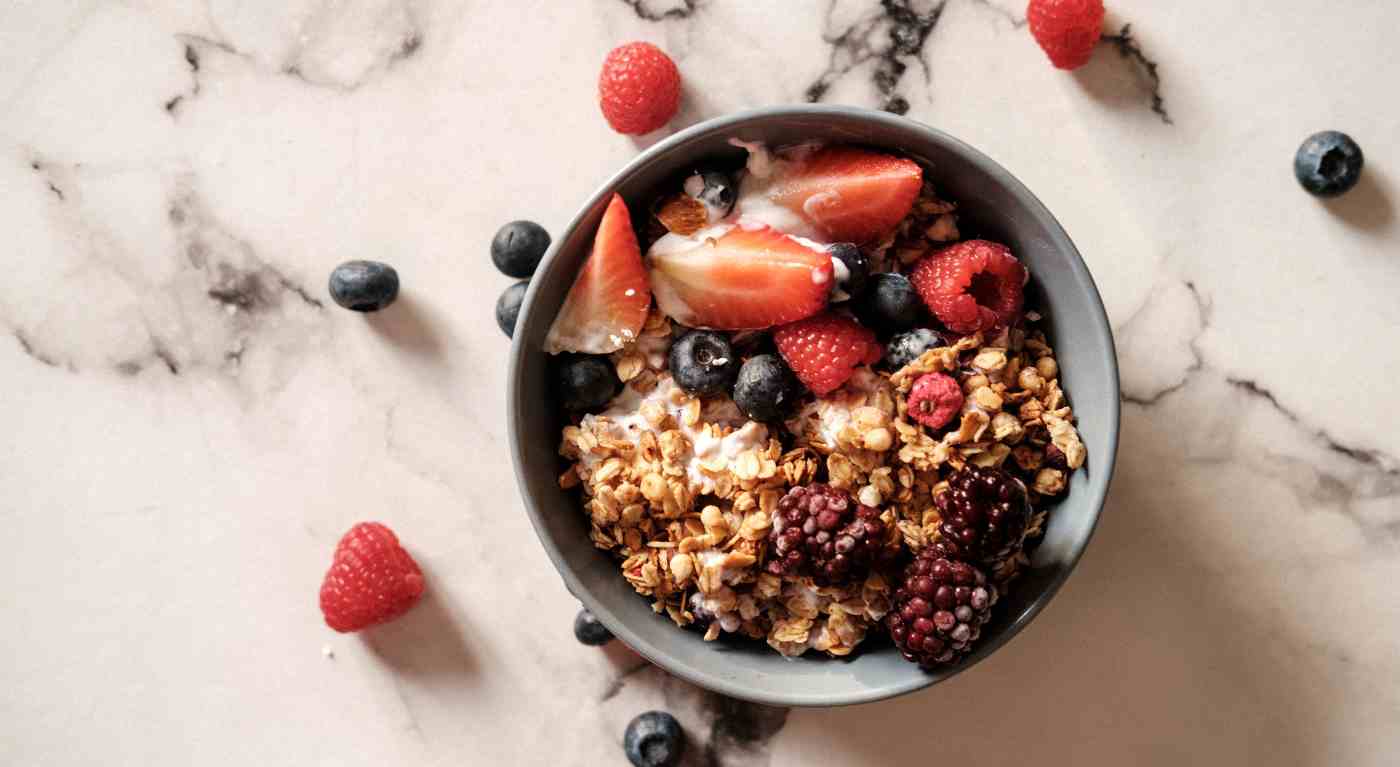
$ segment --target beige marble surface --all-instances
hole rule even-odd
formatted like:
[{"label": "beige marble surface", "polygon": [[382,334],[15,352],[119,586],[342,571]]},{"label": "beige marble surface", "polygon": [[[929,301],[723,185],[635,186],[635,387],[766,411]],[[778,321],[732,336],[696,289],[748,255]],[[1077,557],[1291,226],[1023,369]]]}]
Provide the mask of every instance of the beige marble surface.
[{"label": "beige marble surface", "polygon": [[[1047,66],[1010,0],[628,0],[128,0],[13,0],[0,8],[0,221],[4,234],[0,338],[0,515],[8,540],[0,620],[0,762],[13,765],[620,764],[619,733],[634,713],[660,705],[678,712],[691,735],[694,765],[1006,764],[1391,764],[1400,745],[1400,440],[1393,382],[1400,374],[1400,104],[1394,97],[1400,5],[1372,2],[1110,0],[1110,27],[1131,23],[1140,60],[1107,41],[1084,71],[1066,75]],[[595,70],[608,47],[630,39],[654,40],[675,55],[688,85],[680,126],[739,108],[807,99],[895,108],[974,143],[1018,174],[1062,219],[1096,276],[1118,333],[1126,402],[1118,475],[1099,532],[1077,574],[1035,625],[993,658],[942,686],[894,701],[840,710],[769,712],[715,698],[640,666],[623,648],[585,649],[569,633],[575,609],[522,514],[504,447],[503,342],[490,310],[505,280],[486,259],[488,238],[503,221],[526,216],[557,230],[598,182],[640,149],[607,129],[594,104]],[[428,604],[365,637],[335,635],[322,625],[314,595],[337,536],[366,517],[391,523],[430,573]],[[1352,133],[1369,158],[1361,187],[1331,204],[1305,196],[1291,179],[1291,153],[1307,134],[1328,127]],[[330,306],[322,287],[331,266],[352,257],[391,261],[405,281],[398,306],[369,319]]]}]

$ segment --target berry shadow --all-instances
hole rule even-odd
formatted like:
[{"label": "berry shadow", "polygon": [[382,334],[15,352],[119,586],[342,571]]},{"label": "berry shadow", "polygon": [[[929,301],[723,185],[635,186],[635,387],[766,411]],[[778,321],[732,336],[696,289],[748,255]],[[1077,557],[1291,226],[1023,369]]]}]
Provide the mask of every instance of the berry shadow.
[{"label": "berry shadow", "polygon": [[481,666],[466,638],[471,632],[464,615],[454,613],[448,605],[447,596],[433,586],[442,582],[424,568],[424,573],[429,586],[420,602],[397,620],[368,630],[363,637],[371,651],[399,674],[437,684],[451,685],[465,677],[475,677]]},{"label": "berry shadow", "polygon": [[1394,205],[1388,192],[1388,180],[1378,167],[1365,166],[1355,187],[1346,193],[1334,198],[1324,198],[1321,202],[1331,214],[1341,219],[1349,225],[1368,234],[1380,236],[1391,232],[1394,228],[1395,214]]},{"label": "berry shadow", "polygon": [[395,303],[380,311],[365,314],[365,321],[375,332],[398,348],[416,355],[434,360],[442,359],[445,344],[438,328],[443,326],[433,316],[431,311],[412,295],[401,293]]}]

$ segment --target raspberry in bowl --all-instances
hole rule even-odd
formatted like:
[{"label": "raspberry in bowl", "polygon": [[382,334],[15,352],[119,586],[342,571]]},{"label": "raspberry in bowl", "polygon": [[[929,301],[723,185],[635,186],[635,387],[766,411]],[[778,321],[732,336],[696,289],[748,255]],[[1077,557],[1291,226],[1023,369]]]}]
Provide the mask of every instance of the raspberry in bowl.
[{"label": "raspberry in bowl", "polygon": [[[1093,282],[1067,237],[1043,206],[1001,167],[955,139],[912,121],[862,109],[809,106],[765,110],[712,120],[655,145],[606,183],[545,257],[520,314],[511,361],[510,430],[517,475],[531,520],[567,586],[617,637],[670,672],[724,694],[777,705],[836,705],[881,699],[931,685],[984,658],[1028,623],[1065,580],[1091,536],[1111,475],[1118,420],[1118,381],[1111,335]],[[586,383],[602,396],[580,398],[570,389],[581,358],[605,381]]]}]

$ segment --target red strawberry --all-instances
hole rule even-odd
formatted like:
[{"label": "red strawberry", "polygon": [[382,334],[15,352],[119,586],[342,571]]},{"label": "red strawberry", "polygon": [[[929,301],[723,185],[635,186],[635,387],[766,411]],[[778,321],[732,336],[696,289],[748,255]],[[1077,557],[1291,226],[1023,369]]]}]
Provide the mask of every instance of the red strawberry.
[{"label": "red strawberry", "polygon": [[834,276],[831,257],[771,228],[748,229],[736,226],[717,238],[706,238],[693,248],[680,250],[655,246],[651,252],[651,282],[660,310],[685,326],[729,330],[762,329],[808,317],[825,307]]},{"label": "red strawberry", "polygon": [[351,632],[394,619],[410,609],[420,598],[424,590],[424,578],[418,565],[402,547],[394,533],[382,524],[369,522],[355,525],[340,540],[335,550],[333,562],[325,577],[320,590],[320,606],[327,625],[339,632]]},{"label": "red strawberry", "polygon": [[882,357],[882,349],[873,332],[865,328],[849,317],[828,312],[783,326],[774,331],[774,340],[781,355],[804,385],[820,397],[843,385],[852,375],[856,366],[863,364],[872,364]]},{"label": "red strawberry", "polygon": [[551,354],[563,351],[599,354],[615,351],[636,337],[646,319],[650,302],[650,293],[638,243],[626,205],[619,195],[614,194],[604,214],[595,237],[592,251],[579,273],[547,336],[544,349]]},{"label": "red strawberry", "polygon": [[1105,12],[1102,0],[1030,0],[1027,10],[1027,18],[1032,35],[1046,53],[1055,67],[1063,69],[1074,69],[1087,62],[1100,38]]},{"label": "red strawberry", "polygon": [[951,245],[924,258],[916,264],[910,275],[911,281],[927,306],[947,328],[957,333],[969,334],[1011,325],[1018,321],[1023,303],[1023,288],[1028,273],[1006,246],[985,240],[969,240]]},{"label": "red strawberry", "polygon": [[602,112],[613,129],[624,134],[642,135],[663,127],[677,112],[680,96],[680,74],[674,62],[662,51],[651,43],[635,42],[617,47],[609,53],[604,62],[599,80],[599,99]]},{"label": "red strawberry", "polygon": [[922,170],[914,161],[847,146],[830,146],[801,159],[780,163],[771,177],[760,179],[751,176],[752,191],[802,217],[829,241],[863,244],[879,241],[888,234],[909,214],[922,186]]}]

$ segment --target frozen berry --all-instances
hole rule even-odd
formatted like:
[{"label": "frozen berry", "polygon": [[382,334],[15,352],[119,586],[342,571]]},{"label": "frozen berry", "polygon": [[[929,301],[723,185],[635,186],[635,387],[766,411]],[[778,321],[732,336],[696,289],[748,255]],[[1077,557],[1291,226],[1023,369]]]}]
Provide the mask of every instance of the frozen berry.
[{"label": "frozen berry", "polygon": [[1027,271],[1006,246],[986,240],[968,240],[951,245],[920,260],[911,273],[911,281],[926,305],[948,329],[958,333],[970,334],[1012,325],[1020,320]]},{"label": "frozen berry", "polygon": [[910,416],[920,423],[932,429],[940,429],[952,421],[961,410],[964,400],[962,389],[954,378],[944,373],[927,373],[915,381],[908,395],[907,402],[907,410]]},{"label": "frozen berry", "polygon": [[884,353],[873,333],[848,316],[826,312],[778,328],[774,333],[774,340],[783,358],[801,382],[815,394],[822,396],[841,386],[850,378],[857,366],[877,362]]},{"label": "frozen berry", "polygon": [[728,391],[735,379],[740,367],[739,360],[726,337],[719,333],[703,330],[691,330],[672,343],[668,358],[668,366],[677,385],[686,392],[696,396],[714,396]]},{"label": "frozen berry", "polygon": [[1100,38],[1105,11],[1102,0],[1030,0],[1027,10],[1027,20],[1033,37],[1048,56],[1055,67],[1062,69],[1074,69],[1087,62]]},{"label": "frozen berry", "polygon": [[400,283],[396,269],[386,264],[373,261],[357,260],[343,263],[334,269],[330,276],[328,287],[332,299],[341,307],[360,312],[371,312],[380,310],[392,304],[398,295]]},{"label": "frozen berry", "polygon": [[581,609],[576,616],[573,628],[576,639],[582,644],[590,646],[602,646],[614,638],[612,633],[587,609]]},{"label": "frozen berry", "polygon": [[771,555],[766,568],[774,575],[810,576],[819,585],[837,585],[851,583],[865,578],[870,568],[883,560],[886,552],[885,527],[879,509],[859,503],[844,490],[820,483],[792,488],[779,502],[770,533]]},{"label": "frozen berry", "polygon": [[508,338],[512,338],[522,303],[529,283],[523,280],[506,287],[496,302],[496,319],[499,326]]},{"label": "frozen berry", "polygon": [[853,243],[840,243],[830,246],[828,251],[832,257],[836,287],[845,295],[838,299],[833,293],[833,300],[844,300],[864,293],[870,276],[870,267],[868,258]]},{"label": "frozen berry", "polygon": [[796,401],[797,380],[777,354],[762,354],[746,360],[740,369],[733,391],[734,403],[752,420],[766,422],[781,420],[790,409],[791,404]]},{"label": "frozen berry", "polygon": [[532,276],[551,243],[551,238],[547,231],[537,223],[526,220],[517,220],[509,223],[500,228],[492,240],[490,249],[493,263],[505,275],[516,278],[528,278]]},{"label": "frozen berry", "polygon": [[619,133],[637,135],[645,134],[663,127],[675,114],[679,105],[681,84],[680,73],[672,60],[656,46],[646,42],[634,42],[614,48],[605,59],[599,79],[599,98],[602,111],[610,126]]},{"label": "frozen berry", "polygon": [[938,495],[935,501],[939,514],[939,536],[934,544],[935,551],[945,558],[970,562],[994,572],[1003,561],[1017,552],[1022,544],[1030,513],[1026,491],[1021,482],[1001,470],[968,465],[948,478],[948,490]]},{"label": "frozen berry", "polygon": [[928,350],[945,346],[947,342],[942,335],[931,329],[920,328],[897,335],[888,342],[885,348],[884,362],[891,370],[896,371],[916,360]]},{"label": "frozen berry", "polygon": [[724,218],[732,209],[736,200],[736,186],[729,174],[716,170],[696,171],[683,182],[683,190],[686,195],[699,201],[705,206],[707,221],[714,223]]},{"label": "frozen berry", "polygon": [[967,653],[980,635],[981,627],[989,620],[996,593],[982,572],[970,564],[939,557],[932,548],[925,547],[906,569],[893,597],[890,611],[885,617],[885,625],[896,646],[905,658],[927,669],[951,663]]},{"label": "frozen berry", "polygon": [[679,764],[685,745],[684,734],[678,721],[671,714],[660,711],[650,711],[637,716],[628,724],[624,736],[623,745],[626,756],[634,767],[674,767]]},{"label": "frozen berry", "polygon": [[1310,193],[1318,196],[1329,197],[1340,195],[1351,189],[1358,182],[1364,163],[1364,157],[1362,151],[1352,138],[1343,133],[1335,131],[1323,131],[1310,136],[1297,150],[1294,161],[1294,172],[1300,184]]},{"label": "frozen berry", "polygon": [[606,357],[592,355],[564,354],[558,357],[558,377],[559,395],[564,408],[571,411],[593,411],[607,404],[619,391],[621,383],[611,363]]},{"label": "frozen berry", "polygon": [[418,565],[402,547],[394,533],[381,523],[369,522],[356,524],[340,539],[333,556],[333,562],[322,583],[319,600],[326,624],[338,632],[353,632],[397,618],[417,603],[424,590],[424,578]]},{"label": "frozen berry", "polygon": [[864,325],[871,328],[882,336],[888,336],[913,328],[920,320],[924,312],[923,302],[907,277],[897,273],[877,273],[869,279],[867,289],[852,299],[851,309]]}]

